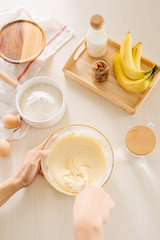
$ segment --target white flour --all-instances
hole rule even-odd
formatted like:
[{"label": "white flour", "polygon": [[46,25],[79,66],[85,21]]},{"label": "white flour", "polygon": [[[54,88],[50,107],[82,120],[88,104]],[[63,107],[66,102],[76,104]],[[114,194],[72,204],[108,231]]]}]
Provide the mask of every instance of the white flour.
[{"label": "white flour", "polygon": [[32,120],[39,121],[47,120],[54,116],[59,110],[62,104],[62,95],[60,91],[53,86],[48,84],[45,84],[41,83],[43,84],[38,84],[30,88],[21,96],[20,103],[20,108],[23,114],[28,118]]}]

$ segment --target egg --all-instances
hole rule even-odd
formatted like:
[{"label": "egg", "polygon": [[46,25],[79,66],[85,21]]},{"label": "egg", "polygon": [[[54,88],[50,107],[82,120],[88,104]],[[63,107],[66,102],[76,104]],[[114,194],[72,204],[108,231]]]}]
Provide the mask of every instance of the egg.
[{"label": "egg", "polygon": [[19,120],[15,115],[11,114],[6,114],[8,115],[4,115],[2,120],[4,127],[8,128],[9,129],[15,128],[18,127],[19,123]]},{"label": "egg", "polygon": [[10,148],[10,143],[6,140],[0,140],[0,156],[5,157],[9,155],[10,154],[11,146]]}]

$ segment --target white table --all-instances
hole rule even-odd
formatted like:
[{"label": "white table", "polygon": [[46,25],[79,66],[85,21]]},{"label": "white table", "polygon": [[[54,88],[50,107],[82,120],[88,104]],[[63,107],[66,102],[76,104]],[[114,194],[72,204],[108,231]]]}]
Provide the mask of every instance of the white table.
[{"label": "white table", "polygon": [[[140,0],[129,1],[125,0],[106,1],[84,0],[79,1],[73,0],[56,0],[52,1],[48,0],[42,1],[35,0],[30,1],[14,0],[16,1],[5,0],[1,6],[5,8],[23,6],[29,9],[32,13],[41,17],[45,17],[51,14],[56,16],[73,29],[76,37],[64,46],[54,57],[49,60],[40,73],[42,75],[52,77],[59,81],[64,89],[66,94],[67,104],[67,111],[64,117],[57,125],[47,129],[37,129],[31,128],[23,140],[12,142],[11,145],[12,149],[11,156],[6,158],[0,158],[0,181],[5,180],[15,173],[27,151],[37,145],[55,130],[65,125],[76,123],[87,124],[97,128],[105,134],[110,141],[113,147],[115,155],[115,165],[113,173],[109,181],[103,188],[110,193],[115,202],[115,209],[112,216],[104,227],[105,239],[115,240],[119,239],[128,240],[160,240],[160,175],[159,171],[160,167],[160,150],[158,146],[150,158],[142,164],[130,164],[126,158],[123,151],[124,137],[127,130],[132,126],[138,124],[146,124],[152,121],[157,127],[157,135],[160,135],[160,83],[158,82],[156,86],[136,114],[132,116],[83,87],[71,80],[65,78],[61,69],[75,46],[86,33],[88,26],[90,16],[95,13],[101,13],[105,18],[109,36],[115,41],[120,42],[127,31],[131,31],[134,41],[141,41],[143,44],[143,55],[160,65],[160,49],[159,45],[160,37],[160,18],[159,14],[160,4],[159,0],[150,1]],[[72,209],[74,198],[63,195],[52,189],[45,179],[38,174],[33,184],[29,188],[21,190],[8,201],[0,210],[0,240],[37,240],[52,239],[57,240],[74,239],[72,224]]]}]

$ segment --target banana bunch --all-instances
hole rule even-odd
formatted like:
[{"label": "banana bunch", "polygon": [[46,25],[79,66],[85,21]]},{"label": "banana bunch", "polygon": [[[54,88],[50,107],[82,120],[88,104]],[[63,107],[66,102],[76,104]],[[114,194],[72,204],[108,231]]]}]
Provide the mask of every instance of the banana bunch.
[{"label": "banana bunch", "polygon": [[139,42],[132,48],[132,39],[131,34],[132,33],[128,32],[123,39],[122,42],[120,49],[120,53],[116,52],[113,59],[113,64],[116,77],[120,85],[126,90],[130,92],[139,93],[143,92],[149,87],[153,80],[154,75],[156,74],[158,70],[157,66],[155,66],[151,69],[144,71],[141,68],[141,64],[142,46],[140,42]]}]

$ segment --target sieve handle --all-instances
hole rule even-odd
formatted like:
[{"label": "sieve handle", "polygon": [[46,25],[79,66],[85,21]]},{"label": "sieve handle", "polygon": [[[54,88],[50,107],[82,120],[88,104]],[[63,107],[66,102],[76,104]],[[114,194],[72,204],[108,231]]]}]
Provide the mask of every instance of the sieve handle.
[{"label": "sieve handle", "polygon": [[18,81],[14,79],[6,73],[0,69],[0,80],[4,81],[4,82],[14,88],[16,88],[19,83]]}]

